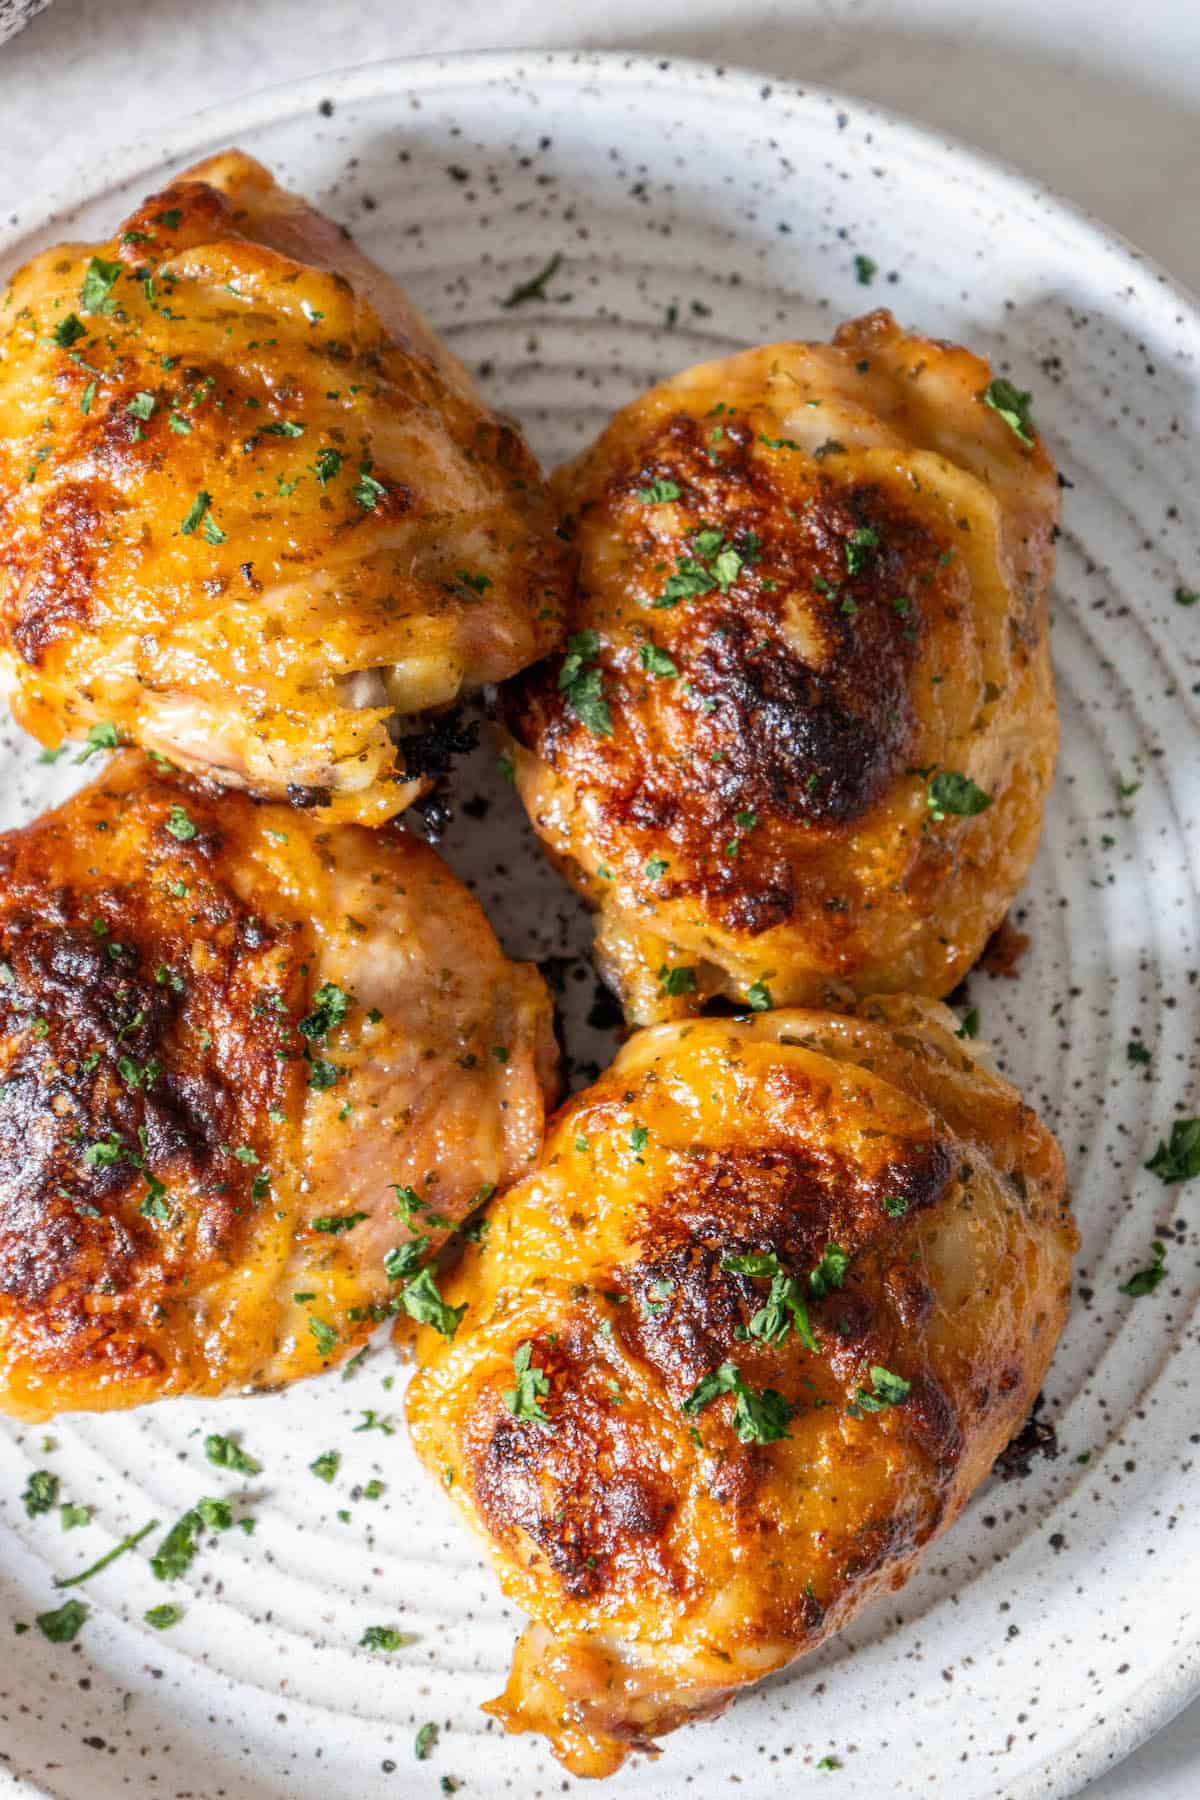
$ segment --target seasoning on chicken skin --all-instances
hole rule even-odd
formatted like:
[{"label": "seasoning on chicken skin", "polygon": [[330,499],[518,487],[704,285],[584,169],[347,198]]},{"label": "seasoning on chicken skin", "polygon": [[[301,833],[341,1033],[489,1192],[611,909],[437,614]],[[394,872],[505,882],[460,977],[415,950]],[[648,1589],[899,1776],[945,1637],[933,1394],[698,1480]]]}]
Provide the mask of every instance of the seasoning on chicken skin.
[{"label": "seasoning on chicken skin", "polygon": [[551,658],[516,684],[508,708],[521,798],[553,858],[598,910],[597,957],[635,1023],[680,1015],[714,992],[767,1004],[820,1004],[839,992],[912,991],[941,997],[959,981],[1003,916],[1035,853],[1058,742],[1046,613],[1059,499],[1055,470],[1028,417],[1028,400],[967,351],[903,333],[885,311],[841,327],[831,344],[778,343],[689,370],[631,403],[552,483],[582,555],[565,659]]},{"label": "seasoning on chicken skin", "polygon": [[127,752],[76,798],[24,828],[0,835],[0,1410],[35,1419],[63,1410],[120,1408],[168,1395],[275,1387],[338,1362],[396,1309],[454,1328],[426,1263],[454,1223],[536,1160],[555,1063],[549,995],[534,968],[506,960],[478,904],[427,846],[403,832],[319,825],[309,813],[181,783]]},{"label": "seasoning on chicken skin", "polygon": [[930,1000],[889,996],[860,1002],[856,1015],[783,1010],[750,1018],[669,1023],[634,1035],[608,1071],[556,1117],[539,1167],[494,1204],[487,1233],[443,1284],[447,1303],[467,1309],[452,1343],[423,1330],[408,1414],[418,1452],[483,1542],[507,1596],[535,1620],[519,1643],[507,1689],[489,1708],[513,1731],[539,1730],[573,1774],[606,1775],[664,1731],[720,1710],[736,1690],[817,1646],[875,1596],[900,1586],[933,1536],[948,1527],[1031,1408],[1064,1320],[1075,1236],[1058,1145],[1015,1091],[983,1066],[977,1046],[956,1040],[952,1015]]},{"label": "seasoning on chicken skin", "polygon": [[125,740],[266,796],[323,804],[328,816],[378,823],[403,809],[431,785],[402,740],[419,743],[426,715],[544,655],[555,643],[571,567],[533,459],[516,427],[485,408],[462,365],[431,332],[402,293],[340,230],[246,156],[233,151],[201,163],[145,202],[110,242],[48,249],[15,276],[0,302],[0,667],[19,721],[48,746],[111,722]]}]

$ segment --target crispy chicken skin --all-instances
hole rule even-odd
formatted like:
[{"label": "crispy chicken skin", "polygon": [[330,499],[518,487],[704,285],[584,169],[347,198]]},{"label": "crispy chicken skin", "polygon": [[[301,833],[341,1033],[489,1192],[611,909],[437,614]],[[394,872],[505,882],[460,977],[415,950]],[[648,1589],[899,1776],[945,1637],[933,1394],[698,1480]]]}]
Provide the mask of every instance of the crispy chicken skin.
[{"label": "crispy chicken skin", "polygon": [[443,1290],[467,1311],[452,1344],[422,1330],[408,1413],[418,1451],[485,1544],[506,1594],[536,1621],[520,1640],[506,1692],[489,1707],[510,1729],[543,1731],[572,1773],[606,1775],[662,1732],[721,1709],[736,1689],[815,1647],[875,1596],[903,1584],[928,1541],[949,1525],[1029,1411],[1065,1317],[1074,1233],[1056,1141],[934,1001],[888,996],[859,1002],[856,1015],[787,1010],[747,1018],[669,1023],[635,1034],[603,1077],[557,1115],[539,1169],[509,1190]]},{"label": "crispy chicken skin", "polygon": [[75,799],[24,828],[0,835],[0,1409],[30,1419],[65,1410],[126,1407],[163,1396],[274,1387],[337,1363],[412,1292],[438,1310],[420,1263],[489,1190],[526,1172],[538,1155],[555,1062],[549,997],[535,969],[506,960],[479,906],[428,847],[403,832],[321,825],[307,812],[186,786],[127,751]]},{"label": "crispy chicken skin", "polygon": [[130,741],[269,797],[323,801],[328,816],[376,824],[406,807],[430,785],[418,741],[426,712],[520,669],[553,647],[571,569],[532,457],[516,427],[485,409],[463,367],[416,314],[402,292],[334,225],[238,151],[199,164],[143,204],[110,242],[48,249],[15,276],[0,302],[0,667],[19,721],[48,746],[109,721]]},{"label": "crispy chicken skin", "polygon": [[599,911],[597,955],[635,1023],[685,1014],[715,991],[740,1000],[761,982],[776,1004],[820,1004],[837,992],[912,991],[941,997],[959,981],[1006,910],[1035,853],[1058,742],[1046,613],[1059,499],[1055,468],[1017,400],[1008,421],[982,398],[992,389],[989,366],[965,350],[904,333],[885,311],[841,327],[831,344],[780,343],[692,369],[635,400],[552,482],[582,557],[567,659],[551,658],[517,684],[509,708],[521,798],[552,856]]}]

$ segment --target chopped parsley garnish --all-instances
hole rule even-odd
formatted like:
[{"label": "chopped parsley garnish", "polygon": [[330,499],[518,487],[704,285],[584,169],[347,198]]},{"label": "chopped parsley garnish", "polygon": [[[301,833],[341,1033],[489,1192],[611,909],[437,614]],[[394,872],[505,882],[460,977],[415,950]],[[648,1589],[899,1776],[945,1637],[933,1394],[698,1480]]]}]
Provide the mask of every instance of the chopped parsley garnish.
[{"label": "chopped parsley garnish", "polygon": [[629,1133],[629,1143],[635,1154],[639,1154],[646,1146],[649,1140],[649,1130],[643,1126],[634,1126]]},{"label": "chopped parsley garnish", "polygon": [[270,423],[262,427],[262,431],[266,434],[289,438],[296,438],[304,434],[304,423],[284,420]]},{"label": "chopped parsley garnish", "polygon": [[179,530],[182,535],[192,535],[205,517],[212,503],[210,494],[202,489],[197,494],[192,504],[180,525]]},{"label": "chopped parsley garnish", "polygon": [[93,1168],[106,1168],[114,1165],[121,1160],[124,1153],[119,1139],[114,1133],[108,1140],[94,1143],[86,1147],[83,1153],[83,1160],[86,1166]]},{"label": "chopped parsley garnish", "polygon": [[1158,1175],[1163,1182],[1169,1184],[1193,1179],[1200,1174],[1200,1119],[1178,1119],[1173,1124],[1168,1142],[1160,1142],[1154,1155],[1145,1165],[1147,1169]]},{"label": "chopped parsley garnish", "polygon": [[663,964],[658,971],[658,980],[661,992],[668,997],[678,997],[696,990],[697,984],[695,967],[688,965],[680,965],[670,966]]},{"label": "chopped parsley garnish", "polygon": [[340,1453],[330,1450],[319,1455],[309,1466],[310,1472],[326,1484],[332,1484],[340,1466]]},{"label": "chopped parsley garnish", "polygon": [[353,1432],[357,1434],[377,1430],[383,1435],[388,1436],[395,1435],[395,1427],[390,1417],[378,1414],[372,1409],[363,1409],[362,1422],[353,1428]]},{"label": "chopped parsley garnish", "polygon": [[773,438],[759,434],[758,441],[766,447],[773,449],[784,449],[797,452],[802,449],[801,444],[789,438]]},{"label": "chopped parsley garnish", "polygon": [[172,803],[165,823],[166,829],[178,842],[186,842],[196,838],[197,828],[182,804]]},{"label": "chopped parsley garnish", "polygon": [[1031,447],[1034,441],[1030,425],[1029,410],[1032,399],[1031,393],[1018,390],[1012,382],[1000,377],[992,380],[978,397],[985,405],[997,412],[1023,444]]},{"label": "chopped parsley garnish", "polygon": [[532,1364],[533,1345],[529,1340],[518,1346],[512,1358],[516,1385],[502,1393],[504,1403],[516,1419],[537,1423],[548,1430],[555,1429],[540,1403],[550,1393],[549,1379],[541,1368]]},{"label": "chopped parsley garnish", "polygon": [[868,1413],[876,1413],[905,1402],[911,1393],[911,1383],[901,1377],[878,1365],[871,1365],[869,1372],[872,1386],[869,1391],[860,1385],[856,1390],[854,1400],[847,1408],[849,1415],[856,1418]]},{"label": "chopped parsley garnish", "polygon": [[746,990],[746,999],[753,1011],[765,1011],[770,1009],[772,1005],[772,997],[767,983],[762,979],[751,984]]},{"label": "chopped parsley garnish", "polygon": [[146,1610],[143,1615],[144,1622],[157,1631],[163,1631],[175,1625],[183,1616],[182,1608],[172,1603],[163,1603]]},{"label": "chopped parsley garnish", "polygon": [[63,1589],[78,1585],[100,1572],[137,1545],[157,1526],[158,1520],[151,1520],[135,1532],[127,1535],[111,1549],[87,1567],[73,1575],[65,1578],[55,1577],[54,1586]]},{"label": "chopped parsley garnish", "polygon": [[156,397],[150,392],[138,392],[128,403],[126,410],[139,420],[146,421],[152,417],[157,405]]},{"label": "chopped parsley garnish", "polygon": [[1153,1293],[1166,1276],[1165,1246],[1157,1240],[1151,1244],[1151,1265],[1135,1272],[1128,1281],[1120,1285],[1120,1292],[1131,1297],[1140,1297]]},{"label": "chopped parsley garnish", "polygon": [[1130,1039],[1126,1047],[1126,1060],[1131,1064],[1147,1066],[1151,1063],[1151,1052],[1145,1043],[1138,1039]]},{"label": "chopped parsley garnish", "polygon": [[892,1194],[882,1197],[883,1210],[887,1216],[896,1218],[905,1216],[909,1212],[910,1203],[907,1198],[901,1195]]},{"label": "chopped parsley garnish", "polygon": [[682,491],[678,483],[671,479],[658,477],[652,479],[648,485],[637,490],[636,499],[644,505],[655,505],[669,503],[679,498]]},{"label": "chopped parsley garnish", "polygon": [[751,1317],[747,1328],[750,1336],[772,1345],[782,1344],[792,1326],[805,1348],[813,1353],[819,1350],[819,1343],[813,1331],[799,1283],[782,1268],[774,1249],[723,1257],[721,1269],[756,1279],[769,1279],[771,1284],[765,1304]]},{"label": "chopped parsley garnish", "polygon": [[406,1313],[417,1322],[431,1326],[448,1339],[453,1339],[459,1324],[467,1309],[466,1304],[456,1307],[449,1306],[441,1297],[432,1270],[427,1267],[405,1285],[401,1292],[400,1299]]},{"label": "chopped parsley garnish", "polygon": [[31,1518],[49,1512],[57,1502],[60,1484],[57,1476],[48,1470],[39,1470],[31,1473],[21,1496],[27,1516]]},{"label": "chopped parsley garnish", "polygon": [[416,1734],[414,1741],[414,1754],[417,1760],[427,1760],[436,1744],[439,1734],[439,1728],[435,1722],[427,1722],[420,1727]]},{"label": "chopped parsley garnish", "polygon": [[322,447],[317,453],[313,467],[320,485],[324,488],[338,473],[343,463],[343,456],[339,451],[331,447]]},{"label": "chopped parsley garnish", "polygon": [[534,278],[515,285],[500,303],[507,310],[532,300],[543,300],[547,298],[546,288],[548,283],[557,272],[562,263],[562,255],[555,253]]},{"label": "chopped parsley garnish", "polygon": [[90,260],[80,291],[80,304],[85,312],[111,314],[115,308],[112,290],[123,271],[123,265],[117,261],[107,261],[94,255]]},{"label": "chopped parsley garnish", "polygon": [[87,329],[73,311],[55,326],[52,335],[59,348],[68,349],[81,338],[87,335]]},{"label": "chopped parsley garnish", "polygon": [[317,1317],[309,1315],[308,1328],[322,1357],[327,1357],[332,1353],[338,1341],[338,1335],[335,1329]]},{"label": "chopped parsley garnish", "polygon": [[491,578],[484,573],[474,573],[464,570],[456,570],[455,579],[479,594],[483,594],[492,584]]},{"label": "chopped parsley garnish", "polygon": [[726,594],[735,582],[743,565],[743,557],[734,546],[726,541],[722,532],[714,527],[703,527],[690,535],[690,552],[678,555],[675,571],[668,577],[661,594],[652,604],[658,609],[673,607],[682,600],[706,595],[716,589]]},{"label": "chopped parsley garnish", "polygon": [[582,724],[598,736],[612,736],[612,720],[608,703],[604,696],[602,674],[593,661],[599,651],[599,638],[594,630],[588,629],[568,637],[565,656],[559,676],[558,687],[563,694],[566,704]]},{"label": "chopped parsley garnish", "polygon": [[66,1531],[85,1526],[90,1523],[92,1515],[92,1507],[72,1502],[64,1502],[59,1508],[61,1530]]},{"label": "chopped parsley garnish", "polygon": [[373,476],[371,472],[373,465],[369,458],[359,464],[359,478],[352,488],[352,495],[359,506],[369,511],[374,510],[385,496],[387,491],[385,486]]},{"label": "chopped parsley garnish", "polygon": [[340,1072],[338,1065],[326,1059],[315,1059],[311,1061],[307,1086],[314,1091],[321,1092],[332,1088],[338,1080]]},{"label": "chopped parsley garnish", "polygon": [[350,1231],[370,1216],[366,1212],[359,1211],[345,1214],[320,1215],[311,1221],[312,1229],[317,1232],[332,1235],[339,1235]]},{"label": "chopped parsley garnish", "polygon": [[57,1609],[36,1615],[35,1622],[44,1637],[55,1643],[68,1643],[75,1639],[88,1615],[88,1606],[76,1599],[71,1599]]},{"label": "chopped parsley garnish", "polygon": [[101,751],[117,748],[119,743],[118,733],[115,724],[108,722],[99,722],[90,726],[86,735],[85,746],[74,759],[77,764],[85,763],[93,755]]},{"label": "chopped parsley garnish", "polygon": [[765,1444],[789,1437],[787,1426],[792,1409],[783,1395],[769,1388],[759,1393],[746,1385],[733,1362],[725,1362],[701,1380],[680,1405],[683,1413],[694,1416],[723,1394],[734,1394],[735,1400],[732,1423],[739,1441]]},{"label": "chopped parsley garnish", "polygon": [[955,1031],[955,1036],[961,1039],[973,1039],[977,1037],[980,1029],[980,1015],[978,1007],[971,1007],[963,1017],[960,1027]]},{"label": "chopped parsley garnish", "polygon": [[415,1272],[429,1243],[428,1236],[420,1236],[402,1245],[388,1249],[383,1259],[385,1273],[390,1281],[405,1280]]},{"label": "chopped parsley garnish", "polygon": [[647,860],[643,870],[644,877],[651,881],[657,881],[665,874],[669,866],[668,861],[657,854]]},{"label": "chopped parsley garnish", "polygon": [[419,1641],[419,1634],[405,1631],[389,1626],[372,1625],[367,1627],[359,1641],[360,1647],[388,1652],[392,1652],[408,1646]]},{"label": "chopped parsley garnish", "polygon": [[872,282],[878,268],[877,262],[869,256],[859,253],[854,256],[854,264],[856,279],[859,285],[869,286]]},{"label": "chopped parsley garnish", "polygon": [[197,1510],[191,1509],[183,1515],[170,1530],[151,1560],[151,1569],[158,1580],[168,1581],[180,1578],[189,1568],[198,1550],[197,1539],[203,1523]]},{"label": "chopped parsley garnish", "polygon": [[89,415],[97,389],[97,382],[93,379],[85,387],[80,397],[79,408],[82,414]]},{"label": "chopped parsley garnish", "polygon": [[845,1249],[832,1242],[827,1244],[820,1260],[809,1275],[809,1293],[817,1299],[836,1289],[840,1289],[844,1284],[850,1261],[850,1255]]},{"label": "chopped parsley garnish", "polygon": [[878,532],[872,527],[861,527],[854,530],[844,544],[847,573],[852,576],[859,574],[867,565],[869,551],[879,547],[880,541]]},{"label": "chopped parsley garnish", "polygon": [[661,678],[670,678],[678,676],[679,669],[669,654],[651,642],[643,642],[639,647],[639,658],[642,668],[652,675]]},{"label": "chopped parsley garnish", "polygon": [[214,1433],[206,1436],[204,1446],[207,1459],[215,1465],[242,1474],[253,1475],[261,1472],[261,1464],[241,1448],[237,1442],[230,1437]]},{"label": "chopped parsley garnish", "polygon": [[1184,607],[1190,607],[1200,601],[1200,590],[1195,590],[1182,586],[1177,586],[1174,591],[1174,599],[1177,604]]},{"label": "chopped parsley garnish", "polygon": [[949,771],[934,776],[928,785],[927,802],[931,818],[941,820],[948,814],[963,816],[973,816],[983,812],[992,802],[992,797],[981,789],[971,778],[959,772]]}]

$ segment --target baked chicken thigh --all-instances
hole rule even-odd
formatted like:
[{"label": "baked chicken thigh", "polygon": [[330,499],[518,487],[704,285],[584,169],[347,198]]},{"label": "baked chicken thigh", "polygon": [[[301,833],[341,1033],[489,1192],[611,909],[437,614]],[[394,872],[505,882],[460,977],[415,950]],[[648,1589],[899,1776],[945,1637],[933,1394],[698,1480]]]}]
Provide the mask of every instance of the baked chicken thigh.
[{"label": "baked chicken thigh", "polygon": [[400,291],[339,229],[239,152],[198,164],[140,207],[109,243],[64,245],[41,254],[14,278],[0,305],[0,665],[17,719],[47,746],[101,724],[186,766],[267,796],[322,803],[328,816],[376,823],[400,811],[429,786],[428,717],[467,691],[511,675],[552,647],[572,566],[521,433],[482,405],[462,364],[435,337]]},{"label": "baked chicken thigh", "polygon": [[518,785],[535,827],[566,874],[598,909],[598,958],[633,1020],[642,1023],[691,1011],[713,992],[757,1004],[819,1003],[849,989],[945,995],[965,973],[1006,910],[1035,853],[1058,741],[1046,613],[1059,499],[1055,469],[1029,419],[1028,399],[967,351],[907,334],[883,311],[840,328],[831,344],[781,343],[692,369],[632,402],[553,483],[583,559],[565,658],[550,659],[517,684],[509,705]]},{"label": "baked chicken thigh", "polygon": [[506,960],[478,904],[427,846],[401,832],[319,826],[307,812],[186,786],[128,752],[76,798],[24,828],[0,835],[0,1410],[35,1419],[63,1410],[125,1407],[163,1396],[274,1387],[337,1363],[395,1310],[454,1328],[427,1258],[474,1206],[535,1162],[555,1063],[549,997],[535,969]]},{"label": "baked chicken thigh", "polygon": [[932,1538],[949,1525],[1023,1420],[1041,1384],[1064,1318],[1075,1237],[1057,1143],[935,1002],[891,996],[862,1002],[854,1015],[784,1010],[744,1019],[668,1023],[635,1035],[606,1074],[557,1116],[539,1169],[507,1191],[443,1288],[448,1304],[467,1309],[452,1342],[423,1329],[408,1413],[418,1451],[491,1555],[506,1594],[536,1621],[520,1640],[506,1693],[488,1707],[512,1730],[542,1731],[574,1774],[607,1774],[661,1732],[721,1709],[736,1689],[815,1647],[873,1597],[901,1585]]}]

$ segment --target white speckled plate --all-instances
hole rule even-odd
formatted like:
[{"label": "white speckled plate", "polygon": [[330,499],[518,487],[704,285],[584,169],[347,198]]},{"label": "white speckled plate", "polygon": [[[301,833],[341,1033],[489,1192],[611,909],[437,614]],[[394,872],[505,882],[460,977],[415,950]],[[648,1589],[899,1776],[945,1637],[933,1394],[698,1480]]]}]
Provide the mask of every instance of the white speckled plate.
[{"label": "white speckled plate", "polygon": [[[1016,980],[976,973],[969,993],[1002,1064],[1062,1134],[1083,1232],[1075,1307],[1045,1395],[1061,1454],[984,1489],[914,1583],[820,1653],[615,1780],[620,1796],[716,1796],[739,1784],[764,1800],[819,1793],[1021,1800],[1070,1794],[1189,1699],[1200,1673],[1195,1312],[1199,1281],[1195,1188],[1165,1187],[1142,1166],[1176,1112],[1197,1112],[1200,611],[1176,604],[1175,588],[1200,588],[1197,365],[1200,323],[1194,304],[1134,253],[1025,181],[855,102],[700,67],[598,55],[505,55],[379,66],[273,92],[182,124],[167,140],[81,175],[76,194],[36,198],[2,245],[6,266],[63,232],[106,234],[130,203],[187,159],[237,141],[348,224],[403,283],[551,462],[593,435],[609,412],[658,376],[739,345],[828,331],[843,316],[885,302],[907,323],[972,344],[1035,395],[1036,416],[1070,480],[1054,610],[1064,749],[1041,855],[1016,917],[1032,939]],[[516,1624],[402,1437],[353,1433],[363,1408],[400,1417],[402,1374],[382,1348],[357,1371],[271,1398],[157,1409],[3,1433],[0,1514],[0,1788],[80,1800],[314,1800],[463,1791],[476,1796],[578,1793],[534,1738],[507,1739],[475,1709],[498,1688]],[[490,799],[461,813],[448,845],[515,952],[551,959],[576,1061],[609,1053],[587,1016],[594,993],[579,910],[539,860],[484,752],[456,780],[459,800]],[[91,1615],[73,1647],[11,1632],[56,1601],[50,1578],[81,1566],[150,1518],[166,1522],[214,1491],[242,1494],[259,1527],[213,1540],[169,1592],[152,1579],[144,1544],[85,1585]],[[2,822],[23,820],[75,778],[43,767],[11,726],[0,739]],[[94,1522],[67,1535],[55,1514],[28,1520],[18,1496],[33,1468],[51,1467]],[[239,1428],[264,1471],[246,1484],[204,1462],[202,1435]],[[1118,1291],[1157,1237],[1167,1248],[1168,1280],[1140,1300]],[[546,300],[504,311],[502,296],[561,254]],[[372,1622],[420,1634],[392,1657],[355,1647]],[[142,1624],[143,1610],[170,1597],[185,1617],[161,1636]],[[343,1461],[332,1486],[308,1473],[314,1455],[335,1447]],[[442,1729],[428,1761],[414,1760],[414,1732],[429,1719]],[[856,255],[878,265],[869,287],[856,281]]]}]

